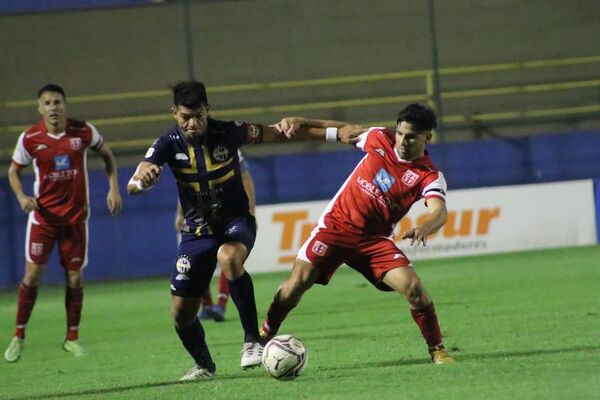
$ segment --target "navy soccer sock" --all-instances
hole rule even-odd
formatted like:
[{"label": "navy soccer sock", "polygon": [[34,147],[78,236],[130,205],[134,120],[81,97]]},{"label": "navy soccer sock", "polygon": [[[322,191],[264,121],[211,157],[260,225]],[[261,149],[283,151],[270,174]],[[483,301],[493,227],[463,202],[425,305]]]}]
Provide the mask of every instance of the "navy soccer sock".
[{"label": "navy soccer sock", "polygon": [[175,327],[176,331],[188,353],[192,356],[198,366],[206,368],[213,373],[216,370],[215,365],[212,359],[205,340],[205,332],[197,317],[190,326],[183,328]]},{"label": "navy soccer sock", "polygon": [[234,280],[229,280],[229,285],[230,295],[237,308],[245,334],[244,339],[245,342],[253,342],[259,340],[256,304],[255,301],[254,292],[252,279],[248,273],[244,272],[242,276]]}]

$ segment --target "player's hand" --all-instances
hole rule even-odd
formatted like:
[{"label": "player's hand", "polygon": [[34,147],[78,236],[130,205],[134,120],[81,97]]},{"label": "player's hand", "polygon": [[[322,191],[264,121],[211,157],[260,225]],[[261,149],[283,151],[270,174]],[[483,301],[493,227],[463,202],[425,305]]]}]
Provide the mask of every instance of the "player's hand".
[{"label": "player's hand", "polygon": [[177,232],[180,232],[183,227],[184,223],[184,219],[183,215],[180,215],[178,214],[175,219],[175,227]]},{"label": "player's hand", "polygon": [[18,199],[20,207],[24,212],[28,213],[34,210],[34,209],[38,210],[39,206],[36,198],[28,196],[23,196]]},{"label": "player's hand", "polygon": [[111,215],[115,215],[119,213],[122,208],[122,204],[123,204],[121,195],[119,191],[117,190],[111,190],[113,189],[109,190],[109,191],[106,199],[108,208]]},{"label": "player's hand", "polygon": [[158,180],[161,171],[160,167],[154,164],[149,164],[141,165],[139,171],[134,175],[134,179],[140,180],[144,188],[147,188],[155,184]]},{"label": "player's hand", "polygon": [[290,139],[294,137],[297,129],[299,129],[302,125],[302,119],[298,117],[288,117],[283,119],[273,126],[279,132],[286,136],[286,138]]},{"label": "player's hand", "polygon": [[429,236],[430,232],[428,229],[421,227],[416,227],[410,229],[403,234],[402,239],[410,239],[410,245],[413,246],[416,241],[417,246],[420,242],[424,246],[426,246],[427,237]]},{"label": "player's hand", "polygon": [[360,141],[359,136],[368,129],[364,127],[359,125],[346,125],[338,129],[338,140],[343,143],[354,144]]}]

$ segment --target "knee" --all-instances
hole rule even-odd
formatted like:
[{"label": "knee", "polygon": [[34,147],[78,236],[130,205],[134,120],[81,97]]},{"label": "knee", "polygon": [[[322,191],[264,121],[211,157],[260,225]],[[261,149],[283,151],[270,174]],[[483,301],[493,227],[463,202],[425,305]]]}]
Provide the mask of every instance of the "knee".
[{"label": "knee", "polygon": [[428,306],[431,302],[428,295],[423,286],[419,278],[417,276],[407,284],[404,295],[411,306],[418,308],[422,308]]},{"label": "knee", "polygon": [[69,287],[76,288],[80,288],[82,285],[82,279],[81,274],[77,274],[69,272],[67,278],[67,282]]},{"label": "knee", "polygon": [[29,287],[38,287],[40,284],[42,273],[41,269],[35,269],[33,270],[27,270],[23,278],[23,283]]},{"label": "knee", "polygon": [[180,329],[189,326],[195,321],[196,315],[189,315],[189,313],[185,313],[181,308],[172,307],[171,312],[175,326]]},{"label": "knee", "polygon": [[244,270],[243,265],[243,257],[234,247],[230,246],[221,246],[217,254],[217,260],[221,268],[225,275],[229,279],[235,279],[243,275]]}]

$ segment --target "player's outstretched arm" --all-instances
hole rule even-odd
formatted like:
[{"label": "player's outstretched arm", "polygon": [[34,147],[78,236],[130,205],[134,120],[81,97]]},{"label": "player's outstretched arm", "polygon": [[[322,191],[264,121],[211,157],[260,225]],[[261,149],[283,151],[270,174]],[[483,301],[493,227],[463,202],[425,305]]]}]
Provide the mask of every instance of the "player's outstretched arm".
[{"label": "player's outstretched arm", "polygon": [[23,188],[20,172],[23,166],[19,165],[12,161],[8,171],[8,175],[9,183],[18,201],[21,208],[24,212],[28,213],[35,209],[39,209],[39,207],[36,198],[29,196],[24,193]]},{"label": "player's outstretched arm", "polygon": [[161,170],[159,166],[155,164],[146,161],[142,161],[138,166],[135,172],[128,182],[127,189],[128,194],[133,195],[142,193],[151,188],[158,180]]},{"label": "player's outstretched arm", "polygon": [[337,141],[349,144],[354,144],[360,140],[359,135],[366,131],[367,127],[356,125],[341,121],[310,119],[303,117],[289,117],[283,119],[278,123],[273,126],[288,138],[296,137],[302,139]]},{"label": "player's outstretched arm", "polygon": [[445,224],[447,217],[447,209],[444,201],[434,197],[427,200],[427,204],[429,212],[428,217],[420,225],[405,232],[402,239],[410,239],[411,247],[414,243],[426,245],[427,237],[436,232]]},{"label": "player's outstretched arm", "polygon": [[115,158],[111,150],[105,141],[96,151],[103,160],[105,166],[105,170],[108,176],[109,184],[109,191],[106,199],[108,208],[111,215],[116,215],[122,208],[122,199],[119,188],[117,166]]}]

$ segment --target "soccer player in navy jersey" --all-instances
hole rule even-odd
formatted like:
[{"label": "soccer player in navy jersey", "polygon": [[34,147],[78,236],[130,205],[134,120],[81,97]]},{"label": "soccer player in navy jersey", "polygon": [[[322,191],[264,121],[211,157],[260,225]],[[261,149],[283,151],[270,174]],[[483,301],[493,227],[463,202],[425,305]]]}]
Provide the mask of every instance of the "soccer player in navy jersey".
[{"label": "soccer player in navy jersey", "polygon": [[[201,310],[198,316],[200,320],[207,320],[211,319],[217,322],[223,322],[225,319],[225,313],[226,307],[229,297],[229,286],[227,278],[224,272],[220,271],[218,279],[218,291],[217,304],[213,303],[212,293],[211,295],[210,284],[202,296],[201,303]],[[253,179],[247,163],[241,151],[238,149],[238,154],[243,185],[249,200],[249,210],[252,215],[255,215],[256,200],[255,191],[255,187]],[[184,224],[184,217],[183,210],[178,201],[175,220],[175,227],[177,232],[181,232]],[[178,243],[181,239],[180,234],[178,234]]]},{"label": "soccer player in navy jersey", "polygon": [[[315,283],[326,285],[342,262],[358,271],[379,290],[397,292],[406,298],[413,318],[425,339],[432,361],[436,364],[447,364],[453,361],[444,348],[437,316],[432,300],[405,254],[397,247],[391,238],[395,225],[408,211],[415,202],[424,199],[429,210],[428,217],[417,226],[408,230],[403,237],[414,243],[425,245],[428,237],[442,227],[446,220],[446,182],[442,173],[433,164],[425,148],[436,125],[436,114],[428,107],[414,103],[399,111],[395,133],[388,128],[371,128],[363,130],[354,145],[366,154],[337,193],[321,216],[317,225],[298,253],[290,276],[277,290],[261,330],[264,341],[275,335],[289,312],[297,305],[305,291]],[[287,135],[297,131],[310,131],[312,136],[335,140],[340,135],[358,129],[344,122],[315,120],[296,117],[282,120],[277,127]]]},{"label": "soccer player in navy jersey", "polygon": [[200,81],[179,82],[173,89],[174,102],[171,111],[177,123],[153,143],[127,185],[129,195],[143,193],[156,183],[164,164],[168,164],[176,179],[180,203],[183,209],[185,220],[171,280],[172,312],[176,330],[184,346],[197,364],[180,380],[192,380],[212,377],[216,369],[205,340],[205,332],[197,316],[202,296],[208,286],[218,261],[229,282],[230,295],[239,312],[244,335],[241,363],[243,369],[260,366],[263,347],[260,340],[252,279],[244,268],[244,263],[254,244],[256,232],[255,220],[249,209],[249,201],[242,182],[237,149],[244,144],[274,141],[283,136],[274,127],[237,121],[226,122],[213,119],[209,116],[209,106],[204,85]]}]

